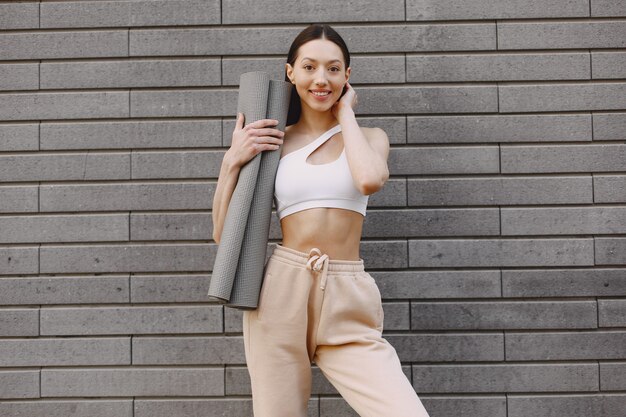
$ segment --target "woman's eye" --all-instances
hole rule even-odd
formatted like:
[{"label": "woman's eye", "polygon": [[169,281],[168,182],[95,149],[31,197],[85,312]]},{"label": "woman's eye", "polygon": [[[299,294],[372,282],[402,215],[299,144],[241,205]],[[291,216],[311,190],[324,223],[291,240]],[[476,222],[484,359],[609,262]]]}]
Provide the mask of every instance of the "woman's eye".
[{"label": "woman's eye", "polygon": [[[339,71],[341,69],[337,67],[331,67],[331,70],[336,70],[335,72]],[[306,65],[302,67],[306,69],[308,70],[308,68],[312,68],[312,65]]]}]

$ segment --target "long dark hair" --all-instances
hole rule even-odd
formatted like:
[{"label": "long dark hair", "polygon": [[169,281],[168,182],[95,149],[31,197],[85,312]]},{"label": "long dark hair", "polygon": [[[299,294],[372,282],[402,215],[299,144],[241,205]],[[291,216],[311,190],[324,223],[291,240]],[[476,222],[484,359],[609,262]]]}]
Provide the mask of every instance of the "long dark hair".
[{"label": "long dark hair", "polygon": [[[340,47],[344,58],[346,68],[350,67],[350,55],[346,44],[341,36],[330,26],[326,24],[311,24],[299,33],[292,43],[287,56],[287,61],[291,66],[295,66],[296,57],[298,50],[301,46],[309,41],[319,39],[326,39],[332,41]],[[294,85],[291,94],[290,103],[286,125],[288,126],[297,123],[301,114],[301,107],[300,98]],[[285,70],[285,81],[290,82],[290,81]]]}]

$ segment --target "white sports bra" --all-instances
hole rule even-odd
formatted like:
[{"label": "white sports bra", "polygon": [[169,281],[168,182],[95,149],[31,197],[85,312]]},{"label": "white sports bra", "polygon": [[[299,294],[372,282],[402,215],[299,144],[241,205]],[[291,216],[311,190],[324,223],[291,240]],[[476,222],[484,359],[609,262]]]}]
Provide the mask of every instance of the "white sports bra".
[{"label": "white sports bra", "polygon": [[331,137],[342,129],[339,123],[324,133],[312,142],[282,157],[279,162],[275,180],[274,202],[276,206],[279,219],[296,212],[316,207],[330,207],[347,209],[358,212],[365,216],[369,195],[364,195],[355,187],[351,173],[345,153],[345,146],[339,158],[331,162],[323,164],[312,164],[305,162],[309,155]]}]

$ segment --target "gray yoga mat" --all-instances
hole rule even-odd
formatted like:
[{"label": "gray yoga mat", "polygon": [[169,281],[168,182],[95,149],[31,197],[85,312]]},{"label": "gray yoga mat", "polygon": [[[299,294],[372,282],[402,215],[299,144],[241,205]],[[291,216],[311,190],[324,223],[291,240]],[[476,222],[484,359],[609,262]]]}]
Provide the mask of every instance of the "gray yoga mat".
[{"label": "gray yoga mat", "polygon": [[[263,280],[276,173],[281,151],[280,149],[260,152],[241,168],[237,184],[230,200],[212,273],[208,294],[209,298],[232,308],[245,309],[256,309]],[[282,80],[270,80],[268,73],[261,71],[243,73],[240,77],[237,111],[244,114],[246,125],[258,120],[267,118],[278,120],[277,129],[285,131],[292,84]]]}]

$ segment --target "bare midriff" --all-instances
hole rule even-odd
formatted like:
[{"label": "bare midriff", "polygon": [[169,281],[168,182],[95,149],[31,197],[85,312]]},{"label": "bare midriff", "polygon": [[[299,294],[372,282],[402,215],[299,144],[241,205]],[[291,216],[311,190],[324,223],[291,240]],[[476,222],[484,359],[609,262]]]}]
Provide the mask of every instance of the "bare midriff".
[{"label": "bare midriff", "polygon": [[283,237],[281,245],[290,248],[307,253],[311,248],[315,247],[328,255],[330,259],[343,260],[360,260],[359,250],[364,216],[355,211],[338,208],[317,207],[304,210],[288,215],[281,219],[281,225]]}]

